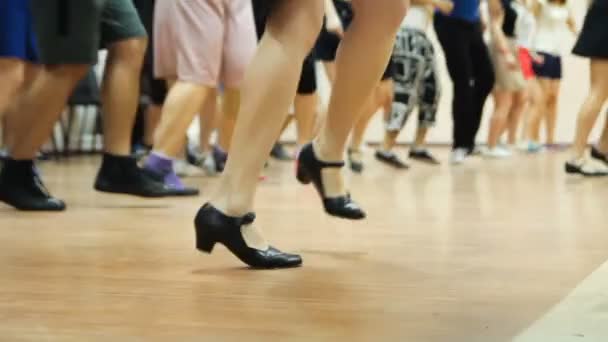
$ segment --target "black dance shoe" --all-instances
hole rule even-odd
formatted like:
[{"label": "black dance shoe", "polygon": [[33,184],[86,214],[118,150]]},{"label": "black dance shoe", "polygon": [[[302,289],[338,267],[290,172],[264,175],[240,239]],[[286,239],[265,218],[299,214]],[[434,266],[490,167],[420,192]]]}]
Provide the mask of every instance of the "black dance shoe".
[{"label": "black dance shoe", "polygon": [[602,162],[607,165],[608,165],[608,154],[602,153],[597,147],[593,146],[591,150],[591,157]]},{"label": "black dance shoe", "polygon": [[174,191],[164,186],[162,182],[156,181],[143,170],[139,168],[134,157],[126,156],[117,156],[104,154],[100,168],[94,185],[94,189],[101,192],[132,195],[141,197],[152,198],[175,196]]},{"label": "black dance shoe", "polygon": [[321,170],[325,168],[340,168],[344,167],[344,162],[339,162],[329,163],[318,160],[315,155],[312,144],[308,144],[303,147],[298,156],[297,171],[297,178],[300,183],[305,184],[313,183],[323,202],[324,209],[329,215],[354,220],[364,219],[366,216],[365,212],[354,202],[348,194],[343,196],[330,198],[326,197],[322,179]]},{"label": "black dance shoe", "polygon": [[593,169],[586,164],[585,160],[580,160],[578,161],[569,161],[565,163],[565,172],[569,174],[578,174],[582,175],[586,177],[601,177],[608,176],[608,171],[604,170]]},{"label": "black dance shoe", "polygon": [[253,223],[255,219],[255,214],[250,213],[242,217],[230,217],[222,213],[209,204],[205,204],[199,211],[195,219],[196,243],[196,248],[201,251],[207,253],[211,253],[216,243],[221,243],[243,262],[253,268],[260,269],[269,269],[288,268],[301,266],[302,260],[299,255],[284,253],[270,246],[265,250],[261,250],[249,247],[244,239],[241,231],[242,227]]},{"label": "black dance shoe", "polygon": [[19,210],[28,211],[61,211],[65,210],[66,206],[64,202],[51,196],[41,180],[32,160],[16,160],[5,157],[0,163],[0,200]]}]

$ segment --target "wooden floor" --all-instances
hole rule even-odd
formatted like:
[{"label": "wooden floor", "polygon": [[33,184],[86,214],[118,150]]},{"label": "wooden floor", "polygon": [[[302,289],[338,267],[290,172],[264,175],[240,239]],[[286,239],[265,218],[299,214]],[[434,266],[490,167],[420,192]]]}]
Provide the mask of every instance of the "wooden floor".
[{"label": "wooden floor", "polygon": [[[608,259],[608,179],[592,180],[566,176],[562,171],[565,154],[547,154],[536,157],[519,156],[509,161],[487,161],[476,159],[461,167],[416,165],[408,172],[393,171],[368,158],[366,173],[351,178],[353,196],[368,210],[369,218],[360,224],[326,217],[312,188],[298,186],[292,177],[293,165],[274,162],[267,172],[269,179],[261,185],[257,205],[258,221],[272,242],[282,249],[299,252],[304,256],[303,268],[280,271],[249,271],[221,247],[210,257],[193,250],[193,215],[215,186],[213,178],[192,178],[187,181],[202,188],[203,197],[191,199],[147,200],[95,193],[91,188],[98,160],[93,158],[44,163],[42,169],[49,188],[68,202],[69,212],[57,214],[25,214],[0,206],[0,340],[125,341],[407,341],[485,342],[510,341],[564,299],[576,286]],[[438,150],[444,161],[448,151]]]}]

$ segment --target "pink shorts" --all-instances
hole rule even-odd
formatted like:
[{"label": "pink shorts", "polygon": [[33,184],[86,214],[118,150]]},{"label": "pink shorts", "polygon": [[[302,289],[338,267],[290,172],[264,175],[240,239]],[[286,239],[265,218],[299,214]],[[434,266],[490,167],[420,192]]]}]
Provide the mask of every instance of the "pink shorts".
[{"label": "pink shorts", "polygon": [[212,87],[222,84],[228,88],[239,88],[242,81],[244,72],[254,55],[257,43],[251,0],[156,0],[154,31],[155,77],[168,80],[174,79]]}]

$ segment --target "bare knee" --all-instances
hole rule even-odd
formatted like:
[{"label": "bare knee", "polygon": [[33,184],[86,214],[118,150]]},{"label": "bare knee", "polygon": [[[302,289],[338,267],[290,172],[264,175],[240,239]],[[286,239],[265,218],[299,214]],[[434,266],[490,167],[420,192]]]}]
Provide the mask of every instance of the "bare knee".
[{"label": "bare knee", "polygon": [[269,35],[280,42],[284,45],[289,45],[291,51],[296,51],[301,55],[302,59],[308,54],[314,45],[318,37],[323,22],[324,10],[324,5],[323,1],[317,0],[287,0],[280,1],[268,19],[266,32],[265,35]]},{"label": "bare knee", "polygon": [[25,80],[25,68],[24,63],[16,60],[12,60],[0,59],[0,79],[2,80],[2,84],[1,88],[4,93],[14,94],[24,84]]},{"label": "bare knee", "polygon": [[117,62],[127,64],[138,70],[141,69],[148,42],[146,37],[142,37],[124,40],[114,43],[109,47],[108,64],[110,65]]}]

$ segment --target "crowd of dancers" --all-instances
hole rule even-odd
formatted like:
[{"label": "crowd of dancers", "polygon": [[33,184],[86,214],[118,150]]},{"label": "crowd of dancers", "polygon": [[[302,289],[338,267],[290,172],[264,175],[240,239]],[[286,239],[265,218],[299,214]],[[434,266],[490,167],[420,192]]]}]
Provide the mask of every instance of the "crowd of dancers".
[{"label": "crowd of dancers", "polygon": [[[354,201],[343,180],[344,154],[352,171],[363,172],[362,148],[364,133],[374,113],[383,112],[385,125],[384,140],[375,153],[376,160],[400,169],[410,167],[395,149],[399,134],[414,111],[418,114],[416,134],[407,157],[435,165],[441,162],[426,146],[426,135],[436,122],[442,86],[436,51],[442,49],[452,85],[453,146],[449,162],[459,165],[476,153],[488,158],[509,158],[516,148],[532,153],[554,148],[565,34],[578,36],[573,53],[590,59],[591,76],[590,91],[579,112],[574,145],[565,166],[566,172],[592,176],[608,176],[608,122],[589,159],[586,154],[590,133],[608,95],[608,28],[602,22],[608,7],[608,0],[592,0],[580,32],[566,0],[304,0],[29,0],[1,0],[0,5],[0,105],[3,151],[0,178],[0,200],[20,210],[62,211],[67,205],[46,190],[34,161],[78,83],[97,62],[99,49],[108,49],[102,84],[104,152],[94,187],[98,191],[147,197],[194,196],[200,191],[181,182],[177,160],[186,160],[212,175],[221,174],[219,189],[195,216],[197,248],[208,253],[219,242],[249,266],[264,268],[293,267],[303,263],[299,255],[282,252],[268,245],[254,223],[253,204],[259,178],[270,154],[281,159],[297,159],[297,181],[315,186],[326,214],[347,219],[365,219],[365,211]],[[142,88],[150,100],[144,118],[143,147],[134,152],[132,130]],[[495,103],[486,146],[475,145],[486,101],[490,94]],[[316,67],[322,65],[332,87],[328,109],[320,112]],[[297,154],[291,157],[277,140],[294,116],[297,127]],[[200,124],[198,143],[189,142],[186,134],[196,115]],[[433,27],[440,46],[435,46],[428,33]],[[546,129],[546,142],[539,141],[541,123]]]}]

